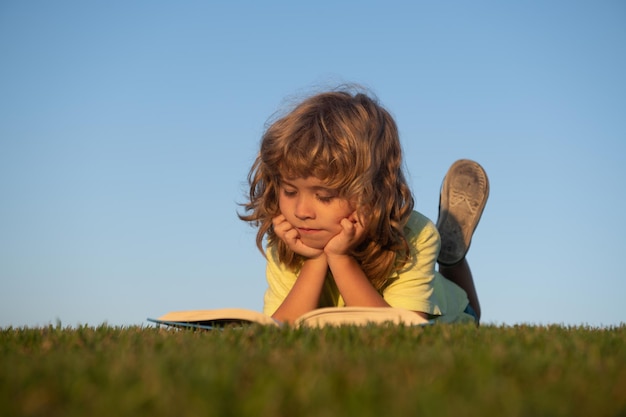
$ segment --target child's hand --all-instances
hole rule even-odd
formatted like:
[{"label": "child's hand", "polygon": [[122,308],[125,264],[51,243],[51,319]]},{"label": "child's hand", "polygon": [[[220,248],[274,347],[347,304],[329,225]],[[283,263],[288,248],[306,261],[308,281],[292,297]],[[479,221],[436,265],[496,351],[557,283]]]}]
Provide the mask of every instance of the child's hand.
[{"label": "child's hand", "polygon": [[348,218],[342,219],[341,224],[342,230],[328,242],[324,249],[324,252],[329,255],[346,255],[352,249],[361,242],[364,237],[365,231],[364,225],[357,215],[356,210]]},{"label": "child's hand", "polygon": [[301,240],[298,232],[286,219],[284,215],[280,214],[273,219],[273,225],[274,231],[279,238],[285,242],[292,251],[307,258],[317,258],[325,252],[321,249],[316,249],[305,245]]}]

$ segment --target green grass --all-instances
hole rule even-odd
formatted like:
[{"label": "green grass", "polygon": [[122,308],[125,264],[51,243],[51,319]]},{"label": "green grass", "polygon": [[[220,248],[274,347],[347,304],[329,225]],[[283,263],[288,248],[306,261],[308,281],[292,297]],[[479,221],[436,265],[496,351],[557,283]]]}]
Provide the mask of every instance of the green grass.
[{"label": "green grass", "polygon": [[521,326],[516,327],[440,325],[423,328],[385,327],[309,329],[251,327],[208,332],[177,331],[147,327],[101,327],[0,329],[0,416],[250,416],[261,417],[298,416],[405,416],[626,416],[626,326],[608,328]]}]

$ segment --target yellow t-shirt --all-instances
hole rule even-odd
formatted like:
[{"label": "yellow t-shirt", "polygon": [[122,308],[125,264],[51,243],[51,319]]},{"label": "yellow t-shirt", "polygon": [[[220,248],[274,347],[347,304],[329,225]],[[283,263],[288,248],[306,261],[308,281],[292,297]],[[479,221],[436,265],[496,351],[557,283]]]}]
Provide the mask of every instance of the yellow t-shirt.
[{"label": "yellow t-shirt", "polygon": [[[415,210],[410,217],[405,230],[411,253],[411,259],[402,270],[393,274],[390,282],[382,291],[383,298],[392,306],[426,313],[437,317],[439,322],[474,321],[473,317],[463,312],[469,303],[465,291],[435,270],[436,261],[440,248],[440,237],[435,225],[426,217]],[[284,300],[295,283],[299,272],[290,270],[284,265],[278,262],[278,257],[275,249],[271,247],[267,250],[266,276],[268,285],[264,298],[264,313],[271,316]],[[345,304],[329,271],[320,299],[319,307],[344,306]]]}]

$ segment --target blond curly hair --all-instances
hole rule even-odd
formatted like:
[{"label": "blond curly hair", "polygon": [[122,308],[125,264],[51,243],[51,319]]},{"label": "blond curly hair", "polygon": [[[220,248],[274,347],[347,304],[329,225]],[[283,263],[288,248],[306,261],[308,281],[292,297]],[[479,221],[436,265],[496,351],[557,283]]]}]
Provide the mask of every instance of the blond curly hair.
[{"label": "blond curly hair", "polygon": [[272,219],[280,214],[278,201],[281,179],[314,177],[325,182],[328,187],[337,190],[339,196],[355,203],[358,215],[365,220],[366,237],[351,253],[358,262],[374,287],[382,291],[393,272],[400,269],[409,259],[410,253],[403,229],[413,210],[414,200],[403,172],[402,152],[396,123],[390,114],[375,99],[364,93],[339,90],[316,94],[304,100],[287,114],[271,123],[263,135],[259,152],[249,172],[249,202],[242,205],[248,214],[239,214],[240,218],[258,227],[256,242],[260,251],[264,254],[263,241],[266,235],[268,246],[276,246],[280,262],[295,270],[301,267],[304,258],[290,250],[284,242],[275,235],[272,226]]}]

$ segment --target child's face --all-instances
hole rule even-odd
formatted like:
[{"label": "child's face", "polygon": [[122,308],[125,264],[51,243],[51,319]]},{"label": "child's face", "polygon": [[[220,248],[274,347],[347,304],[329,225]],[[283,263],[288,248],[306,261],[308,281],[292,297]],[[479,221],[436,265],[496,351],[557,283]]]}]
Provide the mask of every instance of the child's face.
[{"label": "child's face", "polygon": [[340,223],[342,219],[354,217],[354,208],[347,199],[338,197],[337,191],[326,187],[325,183],[314,177],[283,179],[280,187],[279,206],[281,212],[289,223],[297,230],[301,240],[305,245],[317,249],[323,249],[331,238],[337,235],[342,229]]}]

